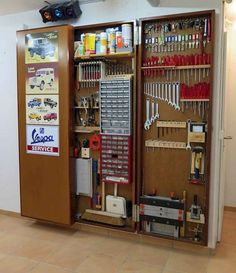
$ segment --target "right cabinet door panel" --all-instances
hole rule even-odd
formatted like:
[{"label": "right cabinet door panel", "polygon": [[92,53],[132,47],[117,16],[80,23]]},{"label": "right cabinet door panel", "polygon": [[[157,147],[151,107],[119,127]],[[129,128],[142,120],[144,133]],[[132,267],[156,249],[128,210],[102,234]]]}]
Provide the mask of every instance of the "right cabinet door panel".
[{"label": "right cabinet door panel", "polygon": [[211,120],[212,104],[214,29],[214,11],[199,12],[162,17],[140,19],[141,33],[141,44],[139,50],[139,64],[138,121],[138,159],[137,174],[139,187],[137,192],[140,209],[140,219],[139,232],[155,236],[165,236],[180,240],[185,240],[207,245],[208,229],[209,185],[211,141],[211,131],[212,125]]}]

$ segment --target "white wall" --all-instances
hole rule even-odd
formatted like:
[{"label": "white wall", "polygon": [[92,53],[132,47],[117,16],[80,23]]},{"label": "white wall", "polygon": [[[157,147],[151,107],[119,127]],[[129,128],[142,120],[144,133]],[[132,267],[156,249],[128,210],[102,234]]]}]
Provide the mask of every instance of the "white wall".
[{"label": "white wall", "polygon": [[[22,29],[24,24],[30,28],[34,28],[44,26],[37,11],[22,13],[5,16],[0,16],[0,32],[1,36],[0,51],[0,99],[1,103],[0,112],[0,126],[1,130],[0,139],[0,209],[20,212],[19,180],[18,153],[17,120],[17,96],[16,53],[16,37],[15,32]],[[160,7],[154,8],[150,6],[146,0],[107,0],[104,2],[100,2],[93,4],[87,4],[82,6],[83,14],[78,22],[70,22],[76,25],[83,25],[109,21],[137,19],[145,17],[195,11],[207,9],[216,9],[217,16],[216,47],[215,61],[216,65],[215,76],[215,90],[214,105],[213,148],[212,158],[213,162],[211,172],[212,181],[210,195],[210,204],[209,247],[214,247],[216,240],[217,212],[219,173],[216,171],[219,169],[218,162],[214,160],[218,158],[219,148],[218,134],[219,126],[218,122],[220,101],[219,103],[220,86],[219,82],[220,76],[220,62],[218,56],[220,56],[221,40],[220,32],[221,12],[222,7],[220,0],[203,1],[195,0],[165,0],[161,1]]]},{"label": "white wall", "polygon": [[228,43],[227,58],[227,62],[226,97],[226,113],[227,117],[225,126],[226,128],[225,136],[231,136],[234,138],[231,140],[226,140],[225,143],[227,151],[226,154],[226,169],[225,173],[226,175],[225,180],[226,178],[225,189],[225,206],[229,206],[236,207],[236,170],[235,166],[236,156],[236,141],[235,143],[236,135],[236,125],[235,121],[236,111],[235,104],[236,106],[236,80],[235,76],[236,62],[236,53],[235,49],[236,39],[236,30],[232,27],[228,26],[227,31],[228,38],[227,45]]}]

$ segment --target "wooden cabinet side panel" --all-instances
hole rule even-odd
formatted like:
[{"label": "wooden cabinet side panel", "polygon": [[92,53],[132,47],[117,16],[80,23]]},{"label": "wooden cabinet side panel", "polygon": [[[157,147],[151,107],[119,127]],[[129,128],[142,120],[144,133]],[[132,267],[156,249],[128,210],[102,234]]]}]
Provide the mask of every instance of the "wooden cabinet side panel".
[{"label": "wooden cabinet side panel", "polygon": [[[67,225],[72,223],[73,192],[73,170],[72,147],[71,135],[72,129],[71,104],[72,106],[71,95],[72,89],[71,80],[73,69],[72,65],[73,43],[72,32],[73,30],[71,26],[56,27],[22,31],[17,32],[18,43],[17,52],[18,94],[19,143],[20,165],[20,182],[21,204],[21,215],[41,220]],[[32,33],[50,32],[51,31],[58,31],[58,35],[59,61],[58,65],[59,75],[59,141],[60,153],[59,157],[40,155],[26,154],[26,114],[25,65],[25,34]]]}]

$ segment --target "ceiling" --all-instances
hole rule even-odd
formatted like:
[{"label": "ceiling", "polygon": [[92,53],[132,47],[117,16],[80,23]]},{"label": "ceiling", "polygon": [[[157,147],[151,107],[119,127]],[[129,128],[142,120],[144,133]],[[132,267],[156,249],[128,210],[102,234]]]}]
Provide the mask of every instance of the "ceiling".
[{"label": "ceiling", "polygon": [[[21,0],[13,1],[5,0],[1,0],[0,11],[0,16],[9,14],[16,13],[33,10],[42,8],[43,6],[48,5],[42,0]],[[95,2],[104,1],[106,0],[79,0],[80,4],[85,4]],[[66,1],[67,0],[49,0],[47,1],[53,4],[54,3],[62,3]]]}]

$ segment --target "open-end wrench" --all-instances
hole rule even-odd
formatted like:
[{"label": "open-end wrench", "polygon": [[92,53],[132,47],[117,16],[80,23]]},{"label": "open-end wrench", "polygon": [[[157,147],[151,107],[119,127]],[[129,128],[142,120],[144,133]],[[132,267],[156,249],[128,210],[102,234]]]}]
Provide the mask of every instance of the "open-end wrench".
[{"label": "open-end wrench", "polygon": [[164,100],[164,83],[162,83],[161,86],[161,100],[165,101]]},{"label": "open-end wrench", "polygon": [[161,99],[161,83],[158,83],[158,99]]},{"label": "open-end wrench", "polygon": [[151,125],[150,116],[150,100],[148,97],[146,100],[146,120],[144,125],[144,129],[147,130],[149,130]]},{"label": "open-end wrench", "polygon": [[172,101],[171,90],[172,92],[171,88],[172,90],[172,83],[169,83],[168,86],[168,104],[172,106],[174,106],[174,105]]},{"label": "open-end wrench", "polygon": [[154,84],[155,88],[155,98],[158,99],[158,83],[154,83],[156,84],[152,83]]},{"label": "open-end wrench", "polygon": [[188,133],[187,131],[188,134],[188,138],[187,136],[188,140],[187,143],[186,150],[191,150],[190,141],[189,140],[190,130],[191,120],[189,120],[191,119],[187,120],[187,127]]},{"label": "open-end wrench", "polygon": [[176,109],[174,110],[178,110],[175,108],[177,107],[176,102],[176,83],[173,83],[172,86],[172,95],[173,93],[172,97],[172,101],[173,107]]},{"label": "open-end wrench", "polygon": [[151,105],[151,119],[150,120],[152,124],[155,120],[155,104],[154,100],[152,100]]},{"label": "open-end wrench", "polygon": [[156,120],[160,118],[159,109],[158,101],[156,101],[156,110],[154,118],[154,120]]},{"label": "open-end wrench", "polygon": [[165,99],[164,97],[166,103],[167,101],[168,103],[168,83],[165,83]]},{"label": "open-end wrench", "polygon": [[176,93],[176,102],[175,100],[176,104],[176,108],[175,109],[179,111],[180,111],[180,104],[179,100],[180,96],[180,83],[176,83],[176,89],[175,87]]}]

